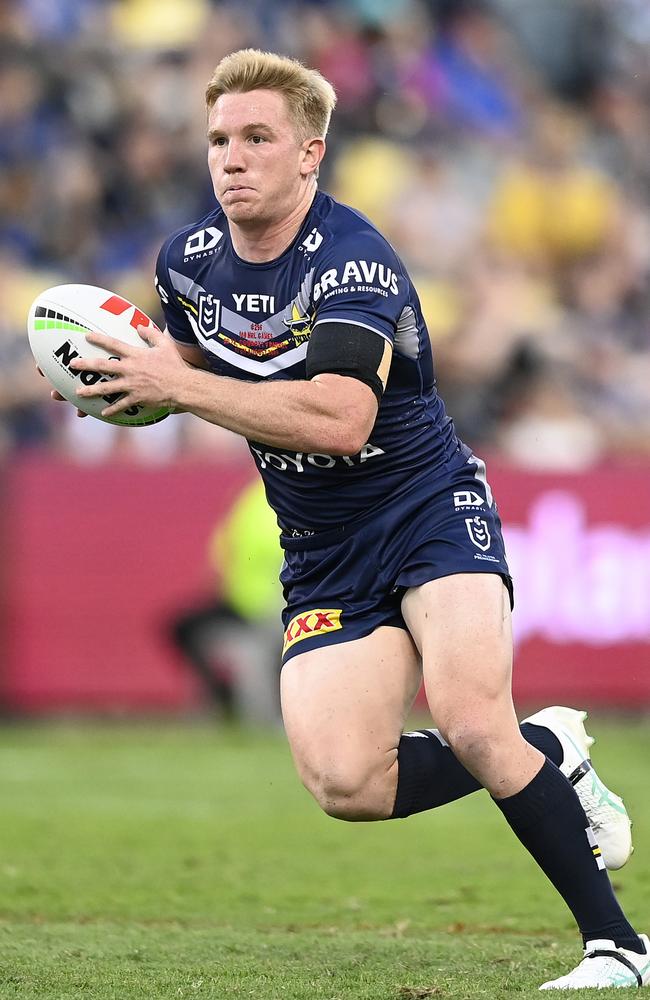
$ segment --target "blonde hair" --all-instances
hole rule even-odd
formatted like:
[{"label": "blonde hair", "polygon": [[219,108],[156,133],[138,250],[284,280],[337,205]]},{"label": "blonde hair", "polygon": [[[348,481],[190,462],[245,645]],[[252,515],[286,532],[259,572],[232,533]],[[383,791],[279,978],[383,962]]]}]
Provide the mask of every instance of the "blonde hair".
[{"label": "blonde hair", "polygon": [[215,69],[206,91],[206,104],[209,112],[221,95],[231,93],[241,93],[262,89],[279,91],[286,99],[299,141],[313,137],[325,138],[328,129],[332,112],[336,103],[336,94],[332,85],[316,70],[308,68],[297,60],[269,52],[252,49],[243,49],[230,54],[222,59]]}]

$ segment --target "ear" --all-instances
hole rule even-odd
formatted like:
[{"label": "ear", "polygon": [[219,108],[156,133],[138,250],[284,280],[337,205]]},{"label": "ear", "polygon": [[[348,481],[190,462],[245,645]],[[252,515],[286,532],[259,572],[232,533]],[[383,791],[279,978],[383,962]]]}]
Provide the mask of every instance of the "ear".
[{"label": "ear", "polygon": [[312,173],[317,174],[319,166],[325,154],[326,148],[325,140],[321,138],[312,138],[304,141],[301,147],[302,154],[300,168],[300,173],[305,177]]}]

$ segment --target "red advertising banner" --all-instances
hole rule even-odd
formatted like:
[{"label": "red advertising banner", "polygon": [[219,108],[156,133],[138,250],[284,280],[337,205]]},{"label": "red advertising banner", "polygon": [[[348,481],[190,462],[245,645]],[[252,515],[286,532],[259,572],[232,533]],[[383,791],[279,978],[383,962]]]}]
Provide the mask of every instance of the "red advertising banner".
[{"label": "red advertising banner", "polygon": [[646,466],[597,469],[581,475],[534,475],[496,465],[487,471],[499,502],[511,570],[515,580],[515,611],[513,619],[516,646],[515,691],[518,700],[540,703],[550,700],[632,708],[650,707],[650,468]]},{"label": "red advertising banner", "polygon": [[[0,704],[5,711],[183,711],[199,704],[201,693],[171,646],[167,632],[171,618],[182,608],[209,597],[213,585],[206,555],[209,536],[253,471],[251,463],[219,465],[178,464],[157,468],[134,465],[82,466],[47,458],[30,458],[5,467],[0,476],[2,567],[0,571]],[[579,475],[533,475],[492,463],[487,472],[499,504],[515,587],[515,692],[519,706],[561,703],[641,709],[650,707],[650,467],[606,468]]]},{"label": "red advertising banner", "polygon": [[198,704],[200,694],[197,683],[175,652],[168,636],[169,623],[179,610],[212,596],[214,584],[207,556],[208,538],[242,487],[253,476],[252,462],[223,466],[181,464],[157,468],[128,464],[83,466],[52,459],[27,459],[4,469],[2,476],[3,519],[0,527],[3,558],[0,582],[0,640],[3,652],[0,670],[0,703],[6,711],[37,712],[63,710],[120,711],[173,711],[190,709]]}]

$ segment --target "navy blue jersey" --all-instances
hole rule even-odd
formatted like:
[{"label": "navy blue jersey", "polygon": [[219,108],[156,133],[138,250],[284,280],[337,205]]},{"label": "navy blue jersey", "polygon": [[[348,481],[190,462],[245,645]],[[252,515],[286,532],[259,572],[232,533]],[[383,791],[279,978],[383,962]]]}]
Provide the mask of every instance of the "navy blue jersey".
[{"label": "navy blue jersey", "polygon": [[319,191],[296,239],[278,259],[263,263],[250,263],[238,257],[231,242],[227,220],[219,205],[203,219],[169,237],[158,257],[156,282],[170,334],[180,343],[200,347],[213,373],[252,382],[269,379],[305,379],[310,333],[319,323],[341,321],[391,342],[393,353],[387,384],[369,441],[358,454],[347,456],[297,452],[251,440],[248,444],[264,480],[269,501],[286,535],[307,534],[364,518],[383,503],[420,484],[455,456],[465,462],[470,451],[460,446],[436,389],[430,341],[415,288],[394,249],[369,221],[355,211]]}]

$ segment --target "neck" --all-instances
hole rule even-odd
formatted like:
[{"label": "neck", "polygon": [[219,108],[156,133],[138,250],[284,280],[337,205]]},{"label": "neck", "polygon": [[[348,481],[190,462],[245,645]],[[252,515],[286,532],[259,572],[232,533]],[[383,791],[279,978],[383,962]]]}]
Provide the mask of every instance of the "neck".
[{"label": "neck", "polygon": [[238,256],[244,260],[253,263],[263,263],[278,258],[291,243],[300,229],[315,197],[318,188],[310,185],[305,191],[300,200],[290,213],[279,220],[252,221],[247,224],[228,223],[233,246]]}]

